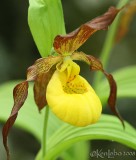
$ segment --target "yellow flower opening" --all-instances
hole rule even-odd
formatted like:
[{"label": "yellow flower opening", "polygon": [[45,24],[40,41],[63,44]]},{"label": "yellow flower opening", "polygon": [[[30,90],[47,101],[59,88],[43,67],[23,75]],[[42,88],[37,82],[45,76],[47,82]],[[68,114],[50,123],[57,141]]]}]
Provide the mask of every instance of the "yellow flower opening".
[{"label": "yellow flower opening", "polygon": [[101,102],[93,89],[89,84],[83,77],[79,75],[80,69],[80,67],[74,62],[71,59],[67,58],[63,62],[59,63],[56,68],[57,68],[48,84],[46,94],[47,101],[49,106],[57,117],[58,117],[62,120],[72,125],[77,126],[86,126],[93,123],[97,122],[101,114],[102,108]]}]

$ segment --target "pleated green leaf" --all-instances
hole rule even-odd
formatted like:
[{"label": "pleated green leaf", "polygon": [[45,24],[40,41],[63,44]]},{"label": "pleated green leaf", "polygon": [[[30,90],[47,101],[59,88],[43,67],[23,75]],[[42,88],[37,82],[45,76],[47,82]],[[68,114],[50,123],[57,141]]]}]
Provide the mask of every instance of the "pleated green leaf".
[{"label": "pleated green leaf", "polygon": [[[67,149],[63,152],[59,154],[59,158],[60,157],[65,160],[78,160],[82,159],[83,160],[87,160],[89,155],[90,149],[89,145],[90,146],[89,142],[85,141],[79,141],[78,143],[74,143],[71,147]],[[34,160],[43,160],[42,155],[41,149]]]},{"label": "pleated green leaf", "polygon": [[65,29],[64,22],[63,13],[62,9],[61,2],[60,0],[29,0],[28,20],[29,26],[35,42],[40,53],[42,57],[44,57],[50,54],[52,47],[53,41],[56,35],[65,33]]},{"label": "pleated green leaf", "polygon": [[125,123],[126,126],[125,131],[123,128],[119,120],[115,117],[114,116],[102,115],[102,116],[99,122],[93,125],[92,125],[85,127],[74,127],[70,125],[66,124],[61,127],[57,131],[57,132],[50,137],[47,144],[48,147],[47,154],[45,157],[45,160],[51,159],[49,160],[51,160],[57,157],[61,152],[65,150],[69,147],[73,145],[74,143],[85,140],[99,139],[110,140],[118,142],[123,144],[134,149],[136,149],[136,130],[127,123]]}]

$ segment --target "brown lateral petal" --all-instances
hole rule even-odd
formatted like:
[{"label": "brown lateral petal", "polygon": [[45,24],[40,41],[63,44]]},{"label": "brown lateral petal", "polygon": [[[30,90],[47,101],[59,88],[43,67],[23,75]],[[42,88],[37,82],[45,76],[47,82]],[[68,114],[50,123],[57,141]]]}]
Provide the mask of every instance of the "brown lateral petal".
[{"label": "brown lateral petal", "polygon": [[113,21],[116,16],[120,10],[115,8],[116,7],[110,7],[107,12],[103,14],[103,15],[96,18],[82,25],[81,26],[81,27],[70,33],[66,35],[59,35],[55,37],[54,44],[54,49],[55,49],[57,53],[64,55],[71,54],[81,46],[92,34],[98,30],[103,30],[108,29],[108,27]]},{"label": "brown lateral petal", "polygon": [[102,64],[99,60],[94,57],[90,55],[86,55],[85,53],[81,52],[74,52],[71,56],[72,59],[75,60],[83,61],[87,63],[89,66],[90,64],[91,69],[94,70],[101,70],[103,68]]},{"label": "brown lateral petal", "polygon": [[102,72],[103,68],[102,63],[97,59],[94,57],[90,55],[86,55],[89,61],[90,61],[90,65],[92,66],[90,66],[92,70],[101,70]]},{"label": "brown lateral petal", "polygon": [[3,143],[6,150],[7,156],[7,160],[9,160],[10,156],[9,153],[9,149],[7,143],[7,138],[8,134],[16,119],[18,114],[18,112],[24,103],[27,97],[28,93],[28,83],[29,82],[25,81],[21,83],[16,86],[13,91],[14,103],[13,109],[12,110],[10,116],[4,125],[2,132],[3,136]]},{"label": "brown lateral petal", "polygon": [[36,66],[37,70],[37,74],[44,73],[48,72],[52,67],[53,66],[57,63],[61,61],[62,59],[62,57],[60,56],[49,56],[45,58],[41,58],[35,61],[34,66]]},{"label": "brown lateral petal", "polygon": [[102,72],[103,72],[108,80],[110,87],[110,94],[108,99],[108,103],[112,111],[120,120],[124,128],[125,128],[125,125],[123,119],[120,114],[117,108],[116,107],[116,102],[117,90],[117,86],[115,81],[112,75],[107,73],[103,70]]},{"label": "brown lateral petal", "polygon": [[27,69],[27,79],[28,81],[32,81],[35,80],[38,75],[43,73],[47,73],[54,65],[62,60],[62,57],[60,56],[49,56],[45,58],[41,58],[35,61],[35,63]]},{"label": "brown lateral petal", "polygon": [[108,99],[108,103],[112,112],[119,118],[123,126],[124,128],[125,126],[123,119],[119,113],[116,107],[116,102],[117,88],[116,83],[112,75],[105,72],[103,68],[102,64],[99,60],[92,56],[88,55],[87,56],[88,58],[91,63],[91,69],[94,70],[99,70],[103,72],[107,79],[109,83],[110,87],[110,94]]},{"label": "brown lateral petal", "polygon": [[34,81],[35,80],[38,73],[37,72],[37,67],[34,65],[30,66],[27,70],[27,81]]},{"label": "brown lateral petal", "polygon": [[84,61],[85,62],[89,65],[90,65],[90,61],[88,59],[86,54],[82,52],[75,52],[71,55],[71,59],[74,60]]},{"label": "brown lateral petal", "polygon": [[34,98],[39,110],[39,111],[47,105],[46,96],[46,90],[48,83],[54,72],[56,68],[54,67],[52,67],[48,72],[39,74],[36,79],[35,81],[34,88]]},{"label": "brown lateral petal", "polygon": [[112,75],[105,72],[103,68],[102,64],[99,60],[94,57],[90,55],[87,55],[82,52],[77,52],[75,53],[71,56],[73,60],[81,60],[85,62],[91,66],[89,67],[93,70],[99,70],[103,72],[107,79],[109,83],[110,87],[110,94],[108,99],[108,103],[112,112],[119,118],[123,126],[124,127],[125,127],[123,119],[119,113],[116,107],[116,102],[117,88],[116,83]]},{"label": "brown lateral petal", "polygon": [[[43,86],[45,82],[45,86],[47,86],[48,80],[50,76],[49,71],[57,62],[61,61],[62,57],[61,56],[53,57],[55,56],[50,56],[47,58],[42,58],[36,61],[32,66],[28,68],[27,73],[27,80],[17,85],[14,89],[13,93],[14,101],[14,105],[10,115],[4,126],[2,131],[3,135],[3,143],[7,153],[7,160],[9,160],[9,151],[7,143],[7,138],[9,131],[13,125],[17,117],[18,113],[18,112],[24,103],[27,97],[28,93],[28,81],[33,81],[37,79],[37,81],[35,85],[35,92],[36,102],[38,102],[38,104],[41,108],[39,108],[40,110],[45,104],[46,103],[42,101],[43,99],[42,95],[44,95],[43,92],[46,91],[46,87],[43,87]],[[46,76],[45,75],[41,77],[42,74],[46,74]],[[38,98],[38,94],[39,92],[40,96]],[[39,105],[40,99],[41,101],[40,105]],[[43,78],[44,76],[45,78]],[[46,77],[47,79],[45,79]]]}]

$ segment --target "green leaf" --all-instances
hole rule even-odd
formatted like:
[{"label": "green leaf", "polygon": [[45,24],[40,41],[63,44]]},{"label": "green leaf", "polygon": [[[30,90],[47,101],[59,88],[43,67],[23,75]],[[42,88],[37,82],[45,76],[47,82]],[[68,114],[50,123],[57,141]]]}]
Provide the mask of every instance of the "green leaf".
[{"label": "green leaf", "polygon": [[[112,74],[115,79],[117,83],[118,92],[117,94],[117,98],[122,98],[127,97],[132,98],[136,98],[136,73],[135,75],[136,71],[136,66],[130,66],[120,69],[113,73]],[[104,80],[103,80],[99,83],[99,87],[98,88],[97,93],[99,96],[102,102],[105,103],[108,97],[109,91],[109,85],[105,78]],[[104,91],[104,95],[103,93]]]},{"label": "green leaf", "polygon": [[35,42],[42,57],[44,57],[50,54],[55,36],[59,34],[63,34],[65,33],[65,29],[64,22],[63,13],[62,9],[61,2],[60,0],[29,0],[29,5],[28,16],[28,20],[29,26]]},{"label": "green leaf", "polygon": [[77,143],[72,145],[69,149],[64,152],[60,154],[60,157],[65,160],[65,159],[68,160],[78,160],[82,159],[83,160],[87,160],[89,155],[90,148],[89,147],[89,142],[83,141],[81,141]]},{"label": "green leaf", "polygon": [[73,145],[74,143],[85,140],[94,139],[102,139],[116,141],[134,149],[136,149],[136,130],[133,128],[127,123],[125,123],[126,126],[125,131],[123,128],[120,122],[117,118],[113,116],[103,115],[98,123],[85,127],[76,127],[66,124],[65,124],[58,129],[48,140],[47,145],[48,147],[47,154],[44,159],[45,160],[51,159],[49,160],[51,160],[56,158],[61,152],[65,150],[69,147]]}]

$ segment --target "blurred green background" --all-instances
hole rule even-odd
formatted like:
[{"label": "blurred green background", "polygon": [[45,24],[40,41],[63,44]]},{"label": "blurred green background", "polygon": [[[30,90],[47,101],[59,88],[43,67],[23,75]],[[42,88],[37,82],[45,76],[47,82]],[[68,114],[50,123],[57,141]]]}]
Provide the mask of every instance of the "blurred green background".
[{"label": "blurred green background", "polygon": [[[41,58],[35,45],[28,26],[27,19],[28,1],[19,0],[9,1],[5,0],[0,2],[0,83],[2,84],[5,82],[12,80],[25,79],[26,73],[26,69],[31,65],[32,65],[37,58]],[[67,32],[70,32],[75,29],[80,25],[89,20],[105,12],[109,6],[117,4],[118,0],[79,0],[62,0],[62,6],[63,4],[65,23]],[[117,69],[130,65],[136,65],[136,15],[135,15],[129,29],[129,31],[125,37],[117,44],[115,46],[112,52],[107,69],[108,72],[111,72]],[[10,137],[9,141],[12,154],[13,152],[12,159],[15,160],[33,160],[37,152],[41,145],[36,141],[34,137],[24,131],[17,129],[13,127],[10,133]],[[81,50],[88,54],[92,54],[94,56],[99,57],[103,44],[106,35],[106,31],[99,31],[90,38],[79,50]],[[131,124],[136,127],[136,120],[135,116],[136,110],[136,99],[121,99],[117,101],[119,109],[123,117]],[[100,141],[92,141],[91,146],[92,150],[95,150],[103,148],[103,150],[107,151],[107,149],[114,149],[114,148],[118,151],[134,151],[120,144],[114,142],[104,141]],[[89,69],[86,69],[86,65],[79,63],[82,65],[81,74],[91,80],[90,76]],[[5,160],[5,153],[2,144],[2,137],[0,133],[0,160]],[[123,157],[123,160],[134,160],[136,155],[135,156]],[[111,114],[107,108],[102,112]],[[0,126],[0,131],[3,124],[1,121]],[[88,154],[88,159],[94,160],[95,158],[90,158]],[[117,157],[118,160],[122,157]],[[5,106],[0,106],[0,108]]]}]

